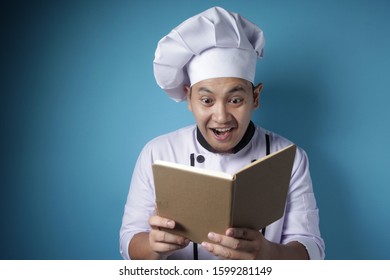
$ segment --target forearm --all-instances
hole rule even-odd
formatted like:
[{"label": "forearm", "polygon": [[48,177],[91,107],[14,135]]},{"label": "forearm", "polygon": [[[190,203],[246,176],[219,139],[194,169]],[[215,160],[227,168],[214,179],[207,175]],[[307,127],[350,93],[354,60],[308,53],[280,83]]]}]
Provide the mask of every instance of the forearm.
[{"label": "forearm", "polygon": [[279,244],[268,241],[266,247],[265,245],[265,250],[262,250],[257,259],[268,259],[273,260],[271,259],[280,260],[308,260],[309,256],[304,245],[296,241],[285,244]]},{"label": "forearm", "polygon": [[131,241],[128,249],[130,258],[134,260],[156,260],[163,259],[161,255],[153,251],[150,245],[149,238],[149,233],[147,232],[142,232],[135,235],[134,236]]}]

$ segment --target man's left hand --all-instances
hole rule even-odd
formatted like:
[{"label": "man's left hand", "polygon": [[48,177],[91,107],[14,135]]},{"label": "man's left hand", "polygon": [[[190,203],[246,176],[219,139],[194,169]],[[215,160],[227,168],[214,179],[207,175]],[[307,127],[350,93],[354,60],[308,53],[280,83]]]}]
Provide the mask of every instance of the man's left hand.
[{"label": "man's left hand", "polygon": [[258,259],[265,255],[265,251],[269,242],[264,237],[259,231],[246,228],[229,228],[225,233],[225,235],[223,235],[211,232],[208,234],[208,238],[214,243],[208,242],[202,242],[202,246],[211,253],[224,259]]}]

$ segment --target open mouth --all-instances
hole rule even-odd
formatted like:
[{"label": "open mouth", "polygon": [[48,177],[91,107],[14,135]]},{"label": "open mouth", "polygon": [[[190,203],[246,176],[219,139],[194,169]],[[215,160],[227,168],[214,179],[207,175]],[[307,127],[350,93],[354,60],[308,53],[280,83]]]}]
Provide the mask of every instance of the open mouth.
[{"label": "open mouth", "polygon": [[213,131],[216,136],[222,136],[227,135],[231,130],[232,132],[233,128],[212,128],[211,130]]}]

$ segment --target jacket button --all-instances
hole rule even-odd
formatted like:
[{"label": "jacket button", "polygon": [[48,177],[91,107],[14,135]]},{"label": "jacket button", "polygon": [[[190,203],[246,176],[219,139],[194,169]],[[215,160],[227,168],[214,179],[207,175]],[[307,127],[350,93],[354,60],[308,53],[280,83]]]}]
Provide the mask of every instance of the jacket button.
[{"label": "jacket button", "polygon": [[204,156],[200,155],[199,156],[198,155],[196,159],[198,163],[203,163],[205,160]]}]

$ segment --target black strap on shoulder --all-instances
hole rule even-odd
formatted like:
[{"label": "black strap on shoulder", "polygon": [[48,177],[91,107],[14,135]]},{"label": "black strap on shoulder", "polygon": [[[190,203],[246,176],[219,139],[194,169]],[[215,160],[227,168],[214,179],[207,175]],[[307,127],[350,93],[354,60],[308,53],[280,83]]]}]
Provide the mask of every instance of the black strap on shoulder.
[{"label": "black strap on shoulder", "polygon": [[193,243],[193,258],[194,260],[198,260],[198,244],[194,242]]},{"label": "black strap on shoulder", "polygon": [[195,156],[193,152],[190,156],[190,166],[194,167],[195,163]]},{"label": "black strap on shoulder", "polygon": [[[266,155],[269,155],[270,153],[270,136],[269,134],[265,134],[266,146]],[[266,231],[266,227],[261,230],[263,236],[264,236]]]},{"label": "black strap on shoulder", "polygon": [[270,153],[270,136],[269,134],[265,134],[266,142],[266,155],[269,155]]}]

